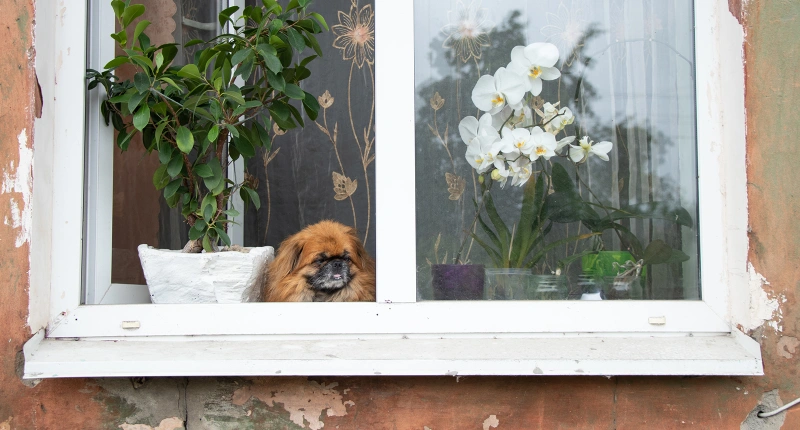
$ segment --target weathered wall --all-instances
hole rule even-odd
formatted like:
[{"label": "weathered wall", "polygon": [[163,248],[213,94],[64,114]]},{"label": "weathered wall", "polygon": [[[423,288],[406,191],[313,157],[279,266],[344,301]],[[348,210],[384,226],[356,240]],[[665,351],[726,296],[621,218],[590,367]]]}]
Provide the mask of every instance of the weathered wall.
[{"label": "weathered wall", "polygon": [[[0,429],[176,429],[188,424],[188,429],[271,429],[318,428],[410,429],[653,428],[737,429],[762,399],[767,403],[786,402],[800,395],[798,373],[800,314],[795,307],[799,279],[797,261],[800,256],[800,195],[797,191],[800,126],[796,106],[800,105],[800,44],[800,2],[793,0],[730,1],[746,26],[748,141],[748,172],[751,237],[750,258],[755,270],[769,281],[764,299],[777,299],[780,309],[773,321],[752,333],[762,343],[766,375],[758,378],[433,378],[177,378],[140,381],[122,380],[48,380],[30,389],[18,378],[20,351],[30,332],[25,325],[27,314],[28,259],[31,133],[38,92],[33,69],[34,56],[32,0],[0,0],[0,131],[0,168],[4,174],[0,204],[5,223],[0,228],[0,242],[5,248],[0,267]],[[800,428],[800,407],[783,416],[766,422],[752,418],[741,428]],[[748,426],[757,421],[764,427]]]}]

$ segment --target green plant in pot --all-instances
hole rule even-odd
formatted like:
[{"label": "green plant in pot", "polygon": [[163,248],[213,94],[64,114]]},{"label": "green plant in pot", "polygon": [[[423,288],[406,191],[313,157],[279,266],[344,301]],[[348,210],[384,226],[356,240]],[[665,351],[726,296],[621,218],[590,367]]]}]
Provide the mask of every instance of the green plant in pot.
[{"label": "green plant in pot", "polygon": [[[180,67],[171,65],[179,51],[177,44],[152,45],[146,33],[149,22],[144,19],[132,25],[145,11],[144,6],[120,0],[110,2],[122,30],[110,36],[117,42],[121,54],[108,63],[103,71],[87,70],[88,90],[102,87],[107,95],[100,108],[103,119],[117,130],[116,145],[125,152],[134,136],[139,134],[148,153],[156,152],[160,163],[152,181],[171,207],[178,207],[190,228],[189,241],[183,249],[183,253],[216,252],[220,245],[233,245],[226,231],[231,218],[239,214],[228,203],[237,192],[247,205],[261,206],[254,185],[246,180],[238,183],[226,177],[227,165],[240,157],[246,162],[256,155],[258,148],[270,149],[271,143],[268,131],[275,125],[283,130],[304,126],[303,112],[314,121],[320,108],[316,97],[303,90],[299,84],[312,75],[306,65],[323,54],[315,36],[329,28],[322,16],[309,10],[310,0],[292,0],[284,7],[274,0],[262,0],[261,5],[245,7],[237,17],[238,7],[227,8],[218,15],[223,33],[208,41],[192,40],[182,47],[196,46],[193,61]],[[133,79],[120,80],[114,70],[122,66],[134,69]]]},{"label": "green plant in pot", "polygon": [[[675,264],[689,260],[689,256],[682,251],[671,247],[661,239],[652,240],[645,248],[639,239],[621,221],[633,219],[648,220],[661,220],[682,227],[693,227],[693,220],[688,211],[679,205],[666,201],[660,201],[629,205],[619,208],[615,208],[599,203],[601,199],[595,199],[595,203],[588,202],[581,197],[576,184],[565,170],[553,168],[553,192],[547,198],[547,219],[559,223],[570,223],[579,222],[587,229],[597,235],[591,248],[575,255],[573,258],[581,258],[585,278],[593,278],[598,285],[603,287],[626,298],[642,298],[640,282],[645,277],[647,266],[662,264]],[[600,235],[607,230],[618,236],[623,250],[606,250]],[[578,174],[577,179],[587,190],[591,191]],[[632,290],[623,294],[620,289]]]}]

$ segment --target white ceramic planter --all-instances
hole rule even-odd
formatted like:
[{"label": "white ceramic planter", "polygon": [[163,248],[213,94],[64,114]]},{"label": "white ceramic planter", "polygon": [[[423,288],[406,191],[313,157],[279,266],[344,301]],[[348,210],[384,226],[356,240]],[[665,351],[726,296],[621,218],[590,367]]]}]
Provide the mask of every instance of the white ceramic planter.
[{"label": "white ceramic planter", "polygon": [[158,304],[231,303],[254,302],[260,299],[261,288],[264,280],[265,267],[274,257],[273,247],[244,248],[250,252],[229,251],[212,253],[183,253],[179,251],[156,249],[146,245],[139,245],[138,251],[150,293],[152,302]]}]

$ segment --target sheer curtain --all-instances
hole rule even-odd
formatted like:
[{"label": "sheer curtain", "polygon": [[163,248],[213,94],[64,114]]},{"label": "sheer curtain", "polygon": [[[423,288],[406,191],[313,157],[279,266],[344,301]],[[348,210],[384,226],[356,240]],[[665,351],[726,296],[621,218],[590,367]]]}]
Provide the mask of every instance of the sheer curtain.
[{"label": "sheer curtain", "polygon": [[[491,1],[467,0],[435,1],[415,0],[415,74],[417,93],[417,170],[418,289],[420,298],[431,298],[429,268],[434,263],[451,262],[456,253],[472,262],[488,264],[489,258],[468,234],[479,196],[476,173],[465,161],[466,146],[458,134],[458,124],[464,116],[480,114],[471,101],[471,91],[479,76],[492,73],[508,64],[512,47],[546,41],[558,46],[561,58],[557,65],[562,75],[560,81],[545,81],[542,93],[533,103],[557,102],[573,111],[577,120],[566,129],[569,135],[614,143],[607,163],[593,157],[581,171],[594,197],[582,186],[583,198],[616,208],[635,203],[664,202],[687,209],[696,223],[697,205],[693,23],[693,4],[691,0],[629,0]],[[658,239],[690,256],[686,263],[649,266],[646,278],[646,297],[653,299],[699,299],[697,226],[679,228],[671,222],[635,218],[621,221],[645,246]],[[509,220],[520,215],[521,190],[505,188],[501,193],[493,193],[500,215]],[[555,240],[588,231],[577,223],[555,226],[548,236]],[[587,246],[574,244],[555,249],[551,260],[576,253]],[[620,239],[608,231],[602,236],[605,249],[620,249]],[[547,264],[538,270],[552,270]]]}]

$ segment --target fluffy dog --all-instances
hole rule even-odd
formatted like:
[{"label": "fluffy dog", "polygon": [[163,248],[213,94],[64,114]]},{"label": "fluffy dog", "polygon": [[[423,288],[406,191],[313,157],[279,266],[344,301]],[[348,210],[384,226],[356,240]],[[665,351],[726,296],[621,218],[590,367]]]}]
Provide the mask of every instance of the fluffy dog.
[{"label": "fluffy dog", "polygon": [[263,289],[262,300],[269,302],[299,302],[324,301],[333,302],[356,301],[375,301],[375,262],[368,254],[358,238],[354,229],[333,221],[323,221],[308,227],[284,240],[280,246],[275,259],[267,268],[266,282]]}]

